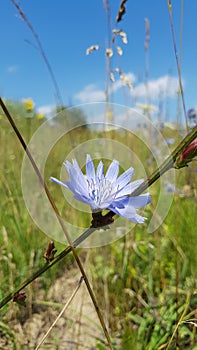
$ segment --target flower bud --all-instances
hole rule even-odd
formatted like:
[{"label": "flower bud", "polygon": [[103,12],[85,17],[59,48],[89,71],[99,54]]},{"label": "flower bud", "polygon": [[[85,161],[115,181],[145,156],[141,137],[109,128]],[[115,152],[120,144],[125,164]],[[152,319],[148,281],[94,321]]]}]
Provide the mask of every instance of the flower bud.
[{"label": "flower bud", "polygon": [[181,168],[189,165],[187,164],[192,161],[193,158],[197,156],[197,138],[195,138],[181,153],[178,157],[175,163],[175,168]]},{"label": "flower bud", "polygon": [[25,303],[26,296],[24,292],[20,292],[16,294],[15,295],[13,298],[13,302],[15,302],[20,305],[25,306],[26,306],[26,301]]},{"label": "flower bud", "polygon": [[54,241],[50,241],[43,257],[45,258],[47,262],[52,261],[54,258],[54,256],[57,251],[55,248]]}]

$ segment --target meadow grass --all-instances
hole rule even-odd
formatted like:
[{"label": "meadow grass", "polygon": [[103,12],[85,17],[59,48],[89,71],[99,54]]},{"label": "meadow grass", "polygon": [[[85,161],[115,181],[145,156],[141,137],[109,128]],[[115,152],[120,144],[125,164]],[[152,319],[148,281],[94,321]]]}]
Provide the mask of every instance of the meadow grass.
[{"label": "meadow grass", "polygon": [[[197,296],[196,292],[197,264],[196,247],[197,243],[196,224],[195,168],[192,164],[188,167],[176,171],[176,187],[182,191],[174,194],[174,198],[168,214],[162,225],[151,234],[147,234],[147,222],[143,225],[137,225],[124,237],[109,245],[99,248],[92,248],[89,252],[83,249],[79,251],[84,262],[88,253],[88,268],[91,274],[93,287],[97,297],[99,305],[104,315],[112,337],[115,349],[155,350],[160,349],[197,349],[196,324]],[[1,298],[18,286],[22,280],[44,264],[43,255],[50,239],[38,229],[30,217],[24,203],[21,188],[21,166],[24,153],[4,115],[0,122],[0,138],[1,142],[0,157],[1,210],[0,261],[1,266],[0,273],[1,284],[0,293]],[[45,178],[48,182],[51,175],[58,177],[59,168],[64,160],[65,154],[72,150],[73,142],[81,144],[85,140],[97,137],[103,137],[101,133],[91,130],[80,128],[71,132],[68,139],[62,138],[51,152],[46,164]],[[65,266],[71,268],[73,259],[70,254],[65,260],[54,266],[41,277],[38,284],[33,283],[27,293],[27,306],[35,302],[37,288],[47,293],[49,286],[54,283],[56,278],[65,272]],[[31,117],[21,104],[12,102],[7,102],[21,133],[27,142],[42,122],[36,118],[36,113],[32,113]],[[108,137],[123,142],[137,154],[148,172],[150,166],[147,161],[149,153],[145,146],[141,148],[140,142],[134,135],[121,133],[114,131],[108,133]],[[63,212],[66,219],[80,226],[88,227],[91,221],[90,215],[82,214],[76,216],[76,210],[68,208],[61,197],[61,190],[53,186],[51,190],[53,198],[62,207],[66,206]],[[2,310],[0,329],[12,342],[17,344],[17,335],[13,335],[12,328],[8,326],[13,317],[12,313],[13,303],[9,303]],[[159,191],[159,184],[155,183],[150,190],[153,203],[144,211],[149,221],[151,217]],[[102,340],[95,339],[95,347],[101,350],[106,348]],[[62,244],[55,242],[58,253],[65,248]],[[165,129],[166,137],[171,137],[171,130]],[[136,168],[136,179],[139,174]],[[150,165],[154,170],[155,164]]]}]

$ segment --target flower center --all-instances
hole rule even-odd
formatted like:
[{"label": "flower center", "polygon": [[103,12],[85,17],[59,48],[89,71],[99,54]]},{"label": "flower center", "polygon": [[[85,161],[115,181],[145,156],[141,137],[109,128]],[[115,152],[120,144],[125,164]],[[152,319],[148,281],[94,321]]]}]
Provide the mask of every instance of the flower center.
[{"label": "flower center", "polygon": [[112,195],[112,191],[113,189],[112,185],[110,181],[104,178],[105,179],[98,180],[98,182],[94,182],[94,180],[88,181],[88,185],[89,195],[92,200],[94,200],[95,203],[98,207],[106,201],[109,200],[110,195]]}]

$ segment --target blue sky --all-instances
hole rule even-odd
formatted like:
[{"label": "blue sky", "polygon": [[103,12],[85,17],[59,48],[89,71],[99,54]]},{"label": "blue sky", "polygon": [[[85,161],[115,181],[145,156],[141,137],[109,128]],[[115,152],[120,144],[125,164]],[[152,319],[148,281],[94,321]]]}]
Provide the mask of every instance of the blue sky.
[{"label": "blue sky", "polygon": [[[20,5],[39,37],[52,68],[59,86],[64,104],[71,105],[94,101],[103,101],[105,97],[106,79],[106,59],[105,50],[108,45],[108,31],[107,16],[102,0],[93,1],[89,0],[77,1],[49,0],[20,0]],[[127,86],[123,89],[119,75],[115,72],[115,82],[110,85],[110,101],[125,104],[134,107],[136,103],[147,104],[146,90],[144,86],[145,78],[145,52],[144,48],[145,34],[145,17],[150,23],[149,62],[149,101],[157,108],[161,107],[164,114],[168,111],[170,118],[176,117],[177,99],[177,70],[175,62],[167,4],[165,0],[151,0],[127,1],[125,14],[122,21],[117,25],[115,21],[121,0],[110,0],[112,29],[121,29],[127,34],[128,44],[123,43],[118,35],[113,50],[114,54],[111,59],[111,69],[119,68],[133,84],[133,92]],[[0,61],[0,93],[2,97],[18,100],[30,97],[34,100],[36,108],[45,111],[56,104],[55,91],[48,71],[39,51],[35,48],[36,42],[28,28],[22,20],[13,4],[8,0],[2,0],[0,5],[1,56]],[[182,34],[182,74],[185,96],[186,108],[197,108],[197,96],[196,92],[197,78],[197,51],[196,47],[197,25],[196,17],[197,9],[197,2],[192,0],[183,1],[179,0],[172,0],[173,10],[173,19],[177,48],[180,54],[180,19],[182,1],[184,4]],[[86,49],[92,45],[99,45],[99,49],[86,56]],[[119,56],[116,52],[116,46],[121,46],[124,55]]]}]

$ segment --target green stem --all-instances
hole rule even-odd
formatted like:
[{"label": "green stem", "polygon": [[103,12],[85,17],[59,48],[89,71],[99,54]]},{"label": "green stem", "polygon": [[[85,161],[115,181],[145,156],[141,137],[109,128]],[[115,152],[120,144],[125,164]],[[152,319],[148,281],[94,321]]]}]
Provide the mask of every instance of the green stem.
[{"label": "green stem", "polygon": [[0,104],[5,114],[21,144],[27,155],[40,182],[53,209],[59,223],[64,233],[67,240],[72,253],[84,279],[85,283],[91,299],[93,303],[100,322],[107,340],[110,349],[112,349],[112,345],[110,337],[100,310],[96,299],[93,291],[90,284],[85,271],[77,253],[74,246],[69,234],[67,231],[63,220],[59,213],[59,212],[42,176],[26,144],[15,123],[12,117],[2,99],[0,97]]},{"label": "green stem", "polygon": [[[76,247],[81,243],[91,234],[97,229],[93,227],[86,231],[79,237],[69,246],[65,248],[62,252],[51,261],[46,264],[41,268],[20,284],[13,292],[9,293],[6,297],[1,300],[0,304],[0,308],[13,299],[14,295],[18,293],[39,276],[65,257],[65,256],[71,252],[73,252],[78,264],[81,265],[81,264],[75,251],[75,247]],[[154,171],[152,175],[143,182],[132,194],[132,196],[136,196],[141,194],[159,178],[163,174],[168,170],[173,167],[176,160],[178,156],[197,136],[197,125],[180,143],[172,153],[162,164],[159,168]],[[107,331],[101,315],[97,308],[97,304],[94,296],[84,273],[83,270],[82,273],[95,307],[106,336],[109,345],[111,348],[111,342]],[[32,156],[28,154],[28,150],[25,143],[21,136],[3,102],[0,97],[0,103],[2,108],[10,121],[10,122],[26,152],[30,157],[30,161]],[[46,191],[45,183],[41,177],[40,180]],[[112,212],[110,212],[105,215],[110,216],[116,215]],[[54,210],[56,213],[56,209],[52,200],[52,206],[55,207]],[[37,168],[33,170],[37,172]],[[51,199],[49,193],[49,200]],[[83,269],[79,266],[82,271]]]},{"label": "green stem", "polygon": [[[22,282],[14,291],[10,293],[4,298],[0,301],[0,308],[1,308],[11,300],[12,300],[14,296],[22,290],[34,280],[45,272],[54,265],[60,261],[67,255],[72,251],[71,246],[67,246],[61,253],[55,257],[52,261],[48,262],[38,270],[29,277]],[[87,230],[73,242],[73,246],[76,247],[80,245],[88,236],[96,230],[96,228],[91,228]]]},{"label": "green stem", "polygon": [[[136,196],[141,194],[149,187],[163,174],[169,169],[173,167],[173,165],[176,160],[178,156],[197,136],[197,127],[195,127],[179,144],[169,157],[163,162],[161,166],[154,171],[152,175],[141,184],[131,195]],[[46,264],[28,278],[21,283],[14,291],[10,293],[4,298],[0,302],[0,308],[13,299],[14,295],[19,292],[39,276],[61,260],[73,250],[68,246],[58,255],[50,262]],[[80,245],[90,235],[97,229],[93,227],[86,231],[73,242],[73,246],[76,247]],[[110,212],[106,214],[107,216],[111,215],[115,215],[114,213]]]},{"label": "green stem", "polygon": [[136,196],[141,194],[157,180],[162,175],[167,171],[175,166],[174,165],[174,164],[177,158],[181,153],[197,136],[197,126],[196,126],[186,136],[178,145],[173,151],[167,159],[162,163],[160,167],[159,167],[152,173],[150,177],[145,180],[132,194],[132,196]]},{"label": "green stem", "polygon": [[[132,192],[131,196],[137,196],[141,194],[155,182],[166,172],[170,169],[174,167],[174,164],[177,158],[181,153],[197,136],[197,126],[196,126],[186,136],[178,145],[172,152],[166,160],[148,177],[134,192]],[[111,211],[106,214],[107,216],[111,216],[116,215]]]}]

